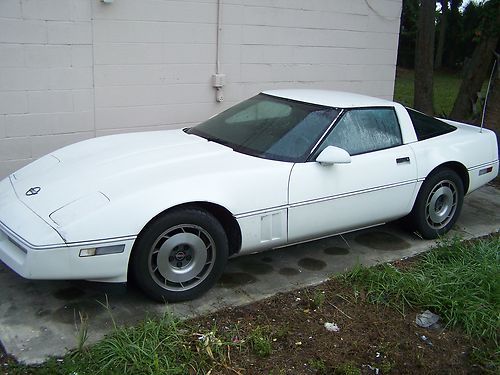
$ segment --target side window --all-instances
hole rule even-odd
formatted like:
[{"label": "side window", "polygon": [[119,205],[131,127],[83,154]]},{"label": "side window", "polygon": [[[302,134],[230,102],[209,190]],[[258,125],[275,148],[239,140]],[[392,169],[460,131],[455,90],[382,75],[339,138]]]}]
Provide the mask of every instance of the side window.
[{"label": "side window", "polygon": [[407,108],[409,114],[415,129],[416,134],[419,141],[427,139],[454,131],[457,128],[433,117],[431,117],[417,111]]},{"label": "side window", "polygon": [[332,145],[344,149],[351,155],[355,155],[397,146],[402,144],[402,138],[400,129],[396,114],[393,108],[366,108],[361,109],[352,109],[347,111],[341,118],[321,145],[317,153],[321,152],[326,147]]}]

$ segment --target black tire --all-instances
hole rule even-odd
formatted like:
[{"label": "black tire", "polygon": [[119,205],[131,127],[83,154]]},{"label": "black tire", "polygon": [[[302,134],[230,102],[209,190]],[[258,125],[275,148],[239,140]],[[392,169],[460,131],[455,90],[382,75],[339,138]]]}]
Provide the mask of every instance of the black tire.
[{"label": "black tire", "polygon": [[424,239],[434,239],[448,232],[455,223],[462,209],[464,193],[464,188],[462,180],[457,173],[449,169],[441,169],[427,177],[419,192],[411,214],[409,218],[413,228],[419,232]]},{"label": "black tire", "polygon": [[140,288],[149,296],[158,301],[176,302],[190,300],[202,294],[212,287],[221,275],[227,262],[228,254],[228,242],[226,234],[220,222],[211,214],[203,210],[191,208],[173,210],[157,218],[145,227],[138,237],[134,246],[131,259],[131,269],[132,275]]}]

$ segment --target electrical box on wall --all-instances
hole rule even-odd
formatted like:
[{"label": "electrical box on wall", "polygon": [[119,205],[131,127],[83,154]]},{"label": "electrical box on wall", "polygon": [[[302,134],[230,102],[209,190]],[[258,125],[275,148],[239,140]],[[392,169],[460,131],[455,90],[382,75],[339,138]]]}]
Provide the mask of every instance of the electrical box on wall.
[{"label": "electrical box on wall", "polygon": [[218,88],[220,88],[224,86],[226,77],[225,74],[215,74],[212,76],[213,82],[213,87]]}]

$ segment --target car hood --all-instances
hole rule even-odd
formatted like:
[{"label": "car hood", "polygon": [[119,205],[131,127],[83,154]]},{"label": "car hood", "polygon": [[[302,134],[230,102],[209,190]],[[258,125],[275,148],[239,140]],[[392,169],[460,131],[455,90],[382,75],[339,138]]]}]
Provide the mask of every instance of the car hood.
[{"label": "car hood", "polygon": [[[213,164],[223,155],[234,152],[229,148],[194,135],[190,135],[181,130],[123,134],[96,138],[71,145],[47,155],[12,174],[10,178],[17,195],[21,201],[39,216],[51,224],[61,225],[72,220],[68,213],[82,215],[88,211],[97,209],[140,185],[157,184],[178,173],[178,169],[187,169],[186,173],[196,173]],[[59,209],[71,205],[72,209],[64,213]]]}]

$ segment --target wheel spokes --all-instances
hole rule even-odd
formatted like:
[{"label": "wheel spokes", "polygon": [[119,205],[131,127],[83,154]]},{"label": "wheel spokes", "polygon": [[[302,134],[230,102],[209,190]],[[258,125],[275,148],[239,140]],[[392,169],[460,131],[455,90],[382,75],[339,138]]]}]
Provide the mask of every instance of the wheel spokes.
[{"label": "wheel spokes", "polygon": [[149,270],[152,277],[156,283],[165,289],[173,291],[187,290],[192,288],[201,283],[210,273],[213,267],[215,258],[215,242],[208,232],[198,225],[189,224],[185,224],[170,228],[162,234],[152,247],[149,257]]}]

